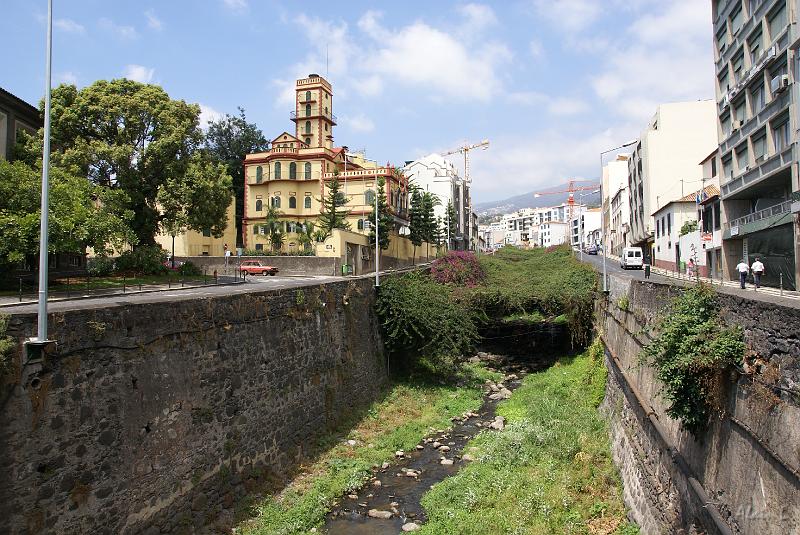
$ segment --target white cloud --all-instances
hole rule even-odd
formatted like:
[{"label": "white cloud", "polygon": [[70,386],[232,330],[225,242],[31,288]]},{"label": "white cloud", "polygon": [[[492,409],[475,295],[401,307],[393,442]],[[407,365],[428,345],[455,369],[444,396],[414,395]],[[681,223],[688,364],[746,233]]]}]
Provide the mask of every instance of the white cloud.
[{"label": "white cloud", "polygon": [[154,68],[148,68],[144,66],[134,64],[130,64],[126,66],[123,76],[128,79],[143,83],[149,83],[152,81],[154,74]]},{"label": "white cloud", "polygon": [[[359,18],[354,32],[345,22],[325,20],[301,14],[293,20],[303,31],[308,42],[315,44],[303,61],[296,63],[286,75],[273,81],[282,89],[279,100],[281,106],[293,103],[294,93],[286,80],[316,72],[341,81],[337,85],[337,94],[341,99],[352,93],[367,97],[379,96],[387,86],[425,89],[427,97],[434,100],[447,97],[463,101],[485,101],[502,90],[500,68],[511,59],[511,53],[505,45],[491,39],[473,40],[481,29],[498,22],[490,7],[479,4],[468,4],[459,8],[459,17],[455,23],[440,28],[421,21],[397,28],[383,25],[381,12],[368,10]],[[469,28],[473,31],[469,39],[462,38],[462,32]]]},{"label": "white cloud", "polygon": [[235,12],[240,13],[247,11],[249,7],[248,0],[223,0],[223,4],[230,10]]},{"label": "white cloud", "polygon": [[374,131],[375,125],[373,121],[363,114],[357,114],[359,115],[342,117],[342,122],[344,126],[355,132],[365,133]]},{"label": "white cloud", "polygon": [[200,127],[204,130],[208,128],[208,123],[220,120],[224,117],[223,113],[216,110],[210,106],[200,103],[201,112],[199,118],[199,123]]},{"label": "white cloud", "polygon": [[587,112],[589,108],[588,104],[582,99],[576,97],[560,96],[550,96],[543,93],[533,91],[512,92],[507,96],[510,103],[532,107],[539,107],[545,110],[551,115],[562,116],[578,115]]},{"label": "white cloud", "polygon": [[66,32],[71,33],[81,34],[85,33],[85,27],[78,23],[73,20],[65,18],[55,19],[53,22],[53,26],[58,29]]},{"label": "white cloud", "polygon": [[568,97],[556,97],[549,102],[548,110],[551,114],[560,116],[577,115],[587,112],[589,108],[588,104],[581,99]]},{"label": "white cloud", "polygon": [[539,16],[563,30],[574,32],[582,30],[594,23],[603,11],[603,2],[596,0],[534,0],[534,8]]},{"label": "white cloud", "polygon": [[119,25],[107,18],[101,18],[99,21],[99,26],[103,29],[113,34],[120,39],[129,40],[136,39],[138,36],[138,32],[133,26],[125,25]]},{"label": "white cloud", "polygon": [[78,81],[77,76],[73,72],[69,71],[58,73],[55,76],[56,83],[60,84],[61,83],[77,85]]},{"label": "white cloud", "polygon": [[605,55],[601,72],[591,78],[591,85],[597,96],[623,117],[644,123],[655,111],[658,103],[694,100],[713,97],[714,65],[710,30],[711,26],[710,11],[704,3],[693,0],[673,0],[659,5],[655,12],[647,13],[631,21],[621,45],[611,46]]},{"label": "white cloud", "polygon": [[163,22],[158,18],[153,9],[147,9],[144,14],[147,20],[148,27],[154,30],[159,31],[163,30]]}]

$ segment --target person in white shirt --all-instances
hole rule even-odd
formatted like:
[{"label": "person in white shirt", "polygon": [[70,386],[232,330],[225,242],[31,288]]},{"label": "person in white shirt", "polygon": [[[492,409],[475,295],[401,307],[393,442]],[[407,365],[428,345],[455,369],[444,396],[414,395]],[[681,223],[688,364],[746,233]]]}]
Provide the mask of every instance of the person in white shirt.
[{"label": "person in white shirt", "polygon": [[760,258],[756,258],[755,262],[751,265],[751,270],[753,274],[754,281],[756,288],[760,288],[760,280],[765,270],[765,266],[760,260]]},{"label": "person in white shirt", "polygon": [[739,278],[740,284],[741,289],[745,289],[746,279],[747,275],[750,270],[750,268],[747,263],[742,259],[736,267],[739,274]]}]

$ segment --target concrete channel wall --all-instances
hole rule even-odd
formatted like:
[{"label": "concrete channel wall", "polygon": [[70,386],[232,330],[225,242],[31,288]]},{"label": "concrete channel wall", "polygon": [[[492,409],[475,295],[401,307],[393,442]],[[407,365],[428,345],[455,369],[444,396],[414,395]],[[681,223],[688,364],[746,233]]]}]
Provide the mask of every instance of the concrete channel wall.
[{"label": "concrete channel wall", "polygon": [[607,351],[609,378],[603,409],[610,417],[612,453],[624,481],[624,498],[643,533],[734,533],[768,535],[800,534],[800,447],[800,409],[796,392],[800,382],[800,310],[719,294],[722,316],[728,323],[741,325],[750,351],[762,361],[764,373],[753,376],[734,373],[727,379],[728,391],[724,393],[724,412],[713,416],[703,437],[695,439],[666,414],[667,403],[660,394],[661,387],[652,369],[640,362],[641,347],[650,341],[649,329],[664,312],[664,307],[681,290],[673,286],[611,277],[609,297],[596,303],[597,320]]},{"label": "concrete channel wall", "polygon": [[[151,304],[127,304],[50,315],[50,333],[59,347],[42,362],[23,365],[21,347],[0,391],[0,534],[144,534],[193,533],[195,528],[215,521],[249,491],[282,484],[324,434],[344,418],[351,418],[376,397],[387,379],[379,327],[373,312],[374,289],[368,277],[297,289]],[[20,342],[35,332],[35,315],[11,316],[9,334]]]}]

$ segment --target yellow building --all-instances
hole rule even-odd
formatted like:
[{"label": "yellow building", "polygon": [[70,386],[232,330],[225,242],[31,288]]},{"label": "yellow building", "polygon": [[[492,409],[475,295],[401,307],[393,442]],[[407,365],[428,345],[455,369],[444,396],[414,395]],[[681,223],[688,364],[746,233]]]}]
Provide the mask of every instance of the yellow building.
[{"label": "yellow building", "polygon": [[380,166],[359,154],[348,154],[347,147],[333,147],[333,129],[336,124],[336,117],[332,112],[333,93],[330,83],[318,75],[312,74],[296,81],[296,110],[290,113],[290,118],[295,124],[295,133],[284,132],[272,140],[270,149],[258,153],[248,154],[245,159],[245,177],[243,231],[243,244],[246,249],[270,250],[269,238],[264,231],[267,212],[271,206],[279,212],[280,229],[285,238],[281,248],[284,252],[299,251],[302,247],[297,236],[306,222],[316,222],[321,212],[321,199],[325,198],[328,185],[337,175],[348,203],[344,208],[351,211],[348,217],[353,233],[369,234],[369,227],[363,223],[370,215],[379,177],[384,178],[389,211],[394,215],[397,229],[407,224],[408,180],[391,165]]},{"label": "yellow building", "polygon": [[[226,243],[234,256],[236,252],[235,200],[232,199],[226,213],[227,223],[223,236],[215,239],[209,232],[198,232],[190,230],[184,233],[176,235],[174,239],[175,257],[196,256],[223,256]],[[165,234],[160,234],[155,237],[156,243],[172,254],[173,236]]]}]

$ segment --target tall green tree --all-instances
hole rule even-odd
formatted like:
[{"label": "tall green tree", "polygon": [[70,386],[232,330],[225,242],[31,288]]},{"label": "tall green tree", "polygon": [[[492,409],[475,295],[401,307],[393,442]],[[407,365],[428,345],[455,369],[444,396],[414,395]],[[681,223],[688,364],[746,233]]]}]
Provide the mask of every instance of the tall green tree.
[{"label": "tall green tree", "polygon": [[422,193],[420,232],[422,239],[428,244],[427,249],[427,256],[430,256],[429,244],[435,243],[436,235],[436,219],[434,210],[435,206],[439,204],[439,200],[437,196],[429,192]]},{"label": "tall green tree", "polygon": [[334,178],[327,185],[327,192],[323,198],[318,199],[321,205],[321,211],[318,221],[319,228],[316,234],[318,241],[324,241],[332,235],[334,229],[349,230],[351,226],[347,219],[350,210],[340,208],[347,204],[347,200],[341,189],[341,184],[338,178],[338,172],[334,172]]},{"label": "tall green tree", "polygon": [[448,250],[452,249],[457,233],[457,215],[451,201],[449,200],[446,211],[446,216],[444,222],[444,232]]},{"label": "tall green tree", "polygon": [[370,228],[369,241],[370,245],[374,247],[375,243],[375,211],[377,205],[378,215],[378,224],[379,246],[380,250],[388,250],[390,243],[390,238],[389,234],[393,224],[393,218],[388,209],[385,188],[385,178],[379,177],[376,197],[370,217]]},{"label": "tall green tree", "polygon": [[307,221],[301,225],[298,234],[298,242],[303,246],[303,250],[307,252],[310,251],[312,244],[314,240],[315,230],[315,224],[311,221]]},{"label": "tall green tree", "polygon": [[[72,175],[59,167],[51,167],[50,175],[49,224],[49,252],[62,252],[83,253],[86,247],[92,247],[97,253],[103,253],[112,248],[120,248],[135,237],[128,224],[134,215],[122,207],[126,200],[123,192],[106,190],[90,183],[85,178]],[[10,163],[0,158],[0,273],[6,272],[11,265],[39,252],[39,235],[41,188],[41,170],[30,166],[22,161]]]},{"label": "tall green tree", "polygon": [[268,149],[268,142],[259,128],[253,123],[247,121],[244,108],[238,107],[239,116],[226,114],[223,118],[209,123],[205,138],[205,146],[211,155],[226,166],[227,174],[231,176],[235,198],[237,239],[237,244],[242,242],[242,221],[244,210],[244,158],[248,153],[259,152]]},{"label": "tall green tree", "polygon": [[[213,162],[202,154],[203,135],[198,125],[200,106],[172,99],[161,87],[125,79],[101,80],[80,90],[73,85],[61,85],[52,91],[52,151],[53,163],[89,180],[104,190],[119,191],[126,195],[125,207],[133,213],[131,227],[139,244],[154,244],[157,233],[165,232],[181,218],[172,216],[159,206],[159,202],[174,202],[178,199],[191,203],[182,207],[187,214],[193,214],[184,221],[189,229],[221,235],[227,223],[225,210],[230,202],[231,179],[226,173],[219,173]],[[208,206],[210,202],[225,204],[224,208]]]},{"label": "tall green tree", "polygon": [[420,246],[424,240],[423,206],[422,191],[416,186],[411,186],[411,196],[409,210],[409,239],[414,247],[412,260],[415,264],[416,254],[416,248]]}]

